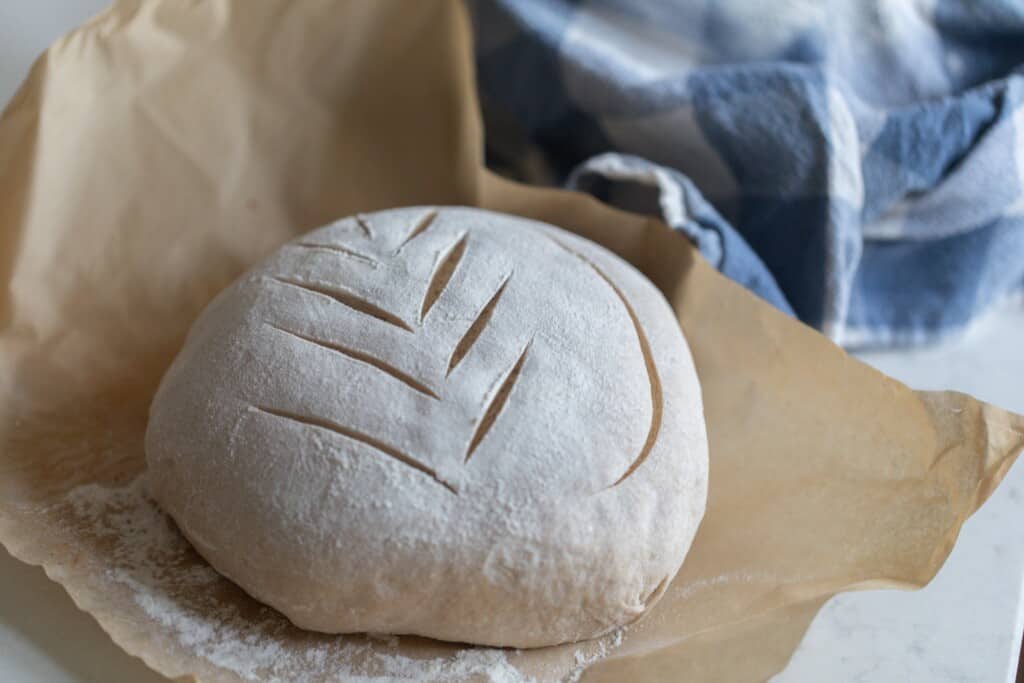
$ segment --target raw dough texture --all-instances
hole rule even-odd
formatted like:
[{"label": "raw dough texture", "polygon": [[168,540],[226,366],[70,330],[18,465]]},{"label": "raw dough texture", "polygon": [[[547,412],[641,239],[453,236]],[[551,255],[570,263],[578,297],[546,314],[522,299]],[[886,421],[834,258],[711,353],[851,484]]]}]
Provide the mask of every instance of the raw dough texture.
[{"label": "raw dough texture", "polygon": [[327,632],[382,632],[498,646],[533,647],[592,638],[635,620],[658,599],[681,565],[705,509],[707,448],[699,384],[685,340],[666,300],[641,274],[609,251],[555,227],[515,217],[469,208],[408,208],[350,217],[291,242],[218,295],[195,323],[153,401],[145,443],[150,491],[203,556],[219,571],[305,629]]}]

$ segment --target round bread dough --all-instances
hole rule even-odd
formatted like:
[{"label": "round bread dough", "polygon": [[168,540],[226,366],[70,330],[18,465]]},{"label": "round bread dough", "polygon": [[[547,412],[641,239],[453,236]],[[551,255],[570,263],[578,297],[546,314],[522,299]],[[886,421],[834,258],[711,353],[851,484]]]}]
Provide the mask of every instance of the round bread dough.
[{"label": "round bread dough", "polygon": [[598,245],[543,223],[476,209],[419,207],[350,217],[291,242],[218,295],[195,323],[152,403],[145,443],[150,490],[200,553],[220,572],[303,628],[330,633],[369,632],[407,634],[493,646],[534,647],[592,638],[635,620],[658,599],[680,567],[704,512],[708,462],[700,389],[688,348],[670,306],[654,286],[630,265]]}]

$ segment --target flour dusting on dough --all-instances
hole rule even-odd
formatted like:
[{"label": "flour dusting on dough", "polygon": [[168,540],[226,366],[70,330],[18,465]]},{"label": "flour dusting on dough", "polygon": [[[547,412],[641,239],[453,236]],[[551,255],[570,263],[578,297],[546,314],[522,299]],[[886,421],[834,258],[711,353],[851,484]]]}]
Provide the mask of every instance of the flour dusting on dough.
[{"label": "flour dusting on dough", "polygon": [[[219,293],[196,321],[150,403],[144,445],[151,494],[216,570],[305,629],[326,633],[402,633],[482,646],[532,648],[590,640],[631,622],[655,604],[683,562],[706,506],[707,446],[699,382],[675,314],[660,291],[631,265],[603,247],[551,225],[468,207],[390,209],[336,222],[301,239],[362,252],[378,265],[287,245]],[[359,220],[371,229],[373,239],[359,237]]]},{"label": "flour dusting on dough", "polygon": [[[504,650],[487,648],[453,648],[451,655],[417,660],[398,653],[401,639],[395,636],[341,637],[301,632],[275,611],[253,603],[253,616],[239,613],[238,600],[223,599],[236,589],[199,558],[171,522],[147,495],[143,476],[123,487],[109,488],[93,484],[74,489],[66,498],[69,514],[80,528],[81,537],[103,544],[108,565],[104,575],[114,589],[126,590],[144,615],[158,624],[174,645],[247,681],[312,683],[330,681],[362,682],[479,680],[494,683],[527,683],[531,681],[511,665]],[[593,657],[576,657],[579,671],[593,661]]]}]

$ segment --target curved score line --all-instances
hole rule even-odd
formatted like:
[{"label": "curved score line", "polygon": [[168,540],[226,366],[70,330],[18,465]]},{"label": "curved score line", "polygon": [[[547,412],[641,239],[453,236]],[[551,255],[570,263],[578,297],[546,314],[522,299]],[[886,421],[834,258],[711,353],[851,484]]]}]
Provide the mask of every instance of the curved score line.
[{"label": "curved score line", "polygon": [[554,237],[548,236],[556,245],[588,266],[610,287],[623,305],[634,327],[636,333],[648,376],[651,394],[652,412],[648,435],[640,452],[627,469],[609,488],[616,486],[632,475],[647,458],[659,434],[663,415],[663,394],[660,380],[647,337],[633,308],[621,290],[599,266],[581,254],[569,248]]}]

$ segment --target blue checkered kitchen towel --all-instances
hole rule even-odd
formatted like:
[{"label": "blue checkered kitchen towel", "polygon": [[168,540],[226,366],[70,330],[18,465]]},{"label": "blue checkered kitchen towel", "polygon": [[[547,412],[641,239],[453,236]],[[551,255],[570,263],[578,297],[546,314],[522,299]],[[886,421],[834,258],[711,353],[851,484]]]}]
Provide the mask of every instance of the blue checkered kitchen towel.
[{"label": "blue checkered kitchen towel", "polygon": [[531,182],[555,182],[586,191],[620,207],[658,215],[693,239],[704,255],[724,273],[848,347],[919,343],[961,329],[987,309],[1024,290],[1024,0],[778,0],[475,0],[471,5],[476,35],[479,86],[487,125],[489,162]]}]

